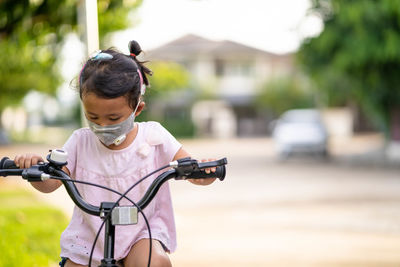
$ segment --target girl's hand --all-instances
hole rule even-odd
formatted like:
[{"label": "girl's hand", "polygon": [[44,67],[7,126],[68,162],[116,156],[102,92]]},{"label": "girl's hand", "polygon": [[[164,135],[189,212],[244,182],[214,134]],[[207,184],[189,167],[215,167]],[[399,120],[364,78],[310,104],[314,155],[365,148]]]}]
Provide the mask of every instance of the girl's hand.
[{"label": "girl's hand", "polygon": [[22,168],[28,168],[34,165],[38,164],[38,162],[44,162],[43,158],[41,156],[34,154],[27,154],[23,155],[19,155],[15,156],[14,161],[17,167]]},{"label": "girl's hand", "polygon": [[[215,178],[208,178],[204,179],[187,179],[192,183],[198,185],[208,185],[212,183],[217,179]],[[216,167],[212,167],[214,168],[208,168],[204,170],[207,174],[211,173],[212,172],[216,172]],[[214,160],[216,159],[207,159],[209,160],[202,159],[201,162],[215,161]]]},{"label": "girl's hand", "polygon": [[[40,162],[44,162],[43,158],[39,155],[33,154],[26,154],[24,155],[17,155],[14,159],[16,166],[22,169],[32,167],[30,166],[35,165]],[[31,182],[31,185],[38,190],[44,193],[48,193],[52,192],[58,188],[63,184],[60,180],[49,179],[49,180],[35,182]],[[69,175],[69,170],[65,167],[64,167],[63,169],[67,170]]]}]

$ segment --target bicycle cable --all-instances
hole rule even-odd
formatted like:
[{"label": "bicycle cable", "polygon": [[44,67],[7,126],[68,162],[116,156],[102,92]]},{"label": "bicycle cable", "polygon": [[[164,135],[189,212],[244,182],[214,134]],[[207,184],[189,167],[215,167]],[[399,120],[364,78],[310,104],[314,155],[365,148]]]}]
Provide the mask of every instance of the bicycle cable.
[{"label": "bicycle cable", "polygon": [[[61,177],[55,176],[49,176],[50,179],[52,179],[69,182],[84,184],[93,186],[101,188],[119,195],[121,196],[123,194],[111,188],[97,184],[84,181],[80,180],[75,180]],[[123,197],[132,203],[132,204],[134,203],[129,197],[125,196]]]},{"label": "bicycle cable", "polygon": [[[147,228],[149,232],[149,236],[151,239],[151,229],[148,221],[143,211],[135,202],[125,195],[125,196],[119,192],[111,188],[104,186],[84,181],[78,180],[69,179],[61,177],[54,176],[50,176],[51,179],[53,179],[70,182],[84,184],[101,188],[110,191],[119,195],[126,199],[134,205],[138,210],[138,211],[142,216],[145,222]],[[91,267],[91,263],[93,255],[95,244],[96,243],[100,233],[107,219],[107,217],[102,223],[99,230],[96,235],[94,242],[92,246],[90,255],[89,260],[88,267]],[[150,256],[151,254],[151,246],[150,248]],[[147,265],[150,266],[150,264]]]},{"label": "bicycle cable", "polygon": [[[95,239],[93,243],[91,254],[91,257],[88,259],[91,261],[92,254],[94,250],[95,244],[96,244],[101,231],[105,224],[106,220],[110,219],[111,213],[112,211],[126,195],[128,193],[135,187],[149,177],[162,170],[170,167],[169,163],[168,165],[163,166],[151,172],[140,179],[134,184],[126,191],[124,192],[111,208],[109,213],[107,215],[103,220],[103,222],[100,226]],[[148,224],[149,236],[149,252],[148,263],[148,267],[150,267],[152,250],[152,240],[150,227]],[[142,216],[145,218],[146,224],[147,225],[148,223],[147,219],[144,215],[144,211],[143,213],[141,212]],[[90,261],[88,267],[91,267],[91,263]]]}]

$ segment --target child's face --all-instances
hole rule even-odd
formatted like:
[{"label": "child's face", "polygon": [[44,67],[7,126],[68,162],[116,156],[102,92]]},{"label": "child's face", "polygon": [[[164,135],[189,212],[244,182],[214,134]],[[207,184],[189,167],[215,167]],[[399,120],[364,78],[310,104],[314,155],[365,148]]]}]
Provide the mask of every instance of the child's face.
[{"label": "child's face", "polygon": [[129,105],[126,97],[122,96],[116,98],[108,99],[99,97],[93,93],[89,93],[82,96],[82,100],[85,114],[88,120],[97,124],[101,126],[111,125],[119,123],[126,120],[132,113],[133,111]]}]

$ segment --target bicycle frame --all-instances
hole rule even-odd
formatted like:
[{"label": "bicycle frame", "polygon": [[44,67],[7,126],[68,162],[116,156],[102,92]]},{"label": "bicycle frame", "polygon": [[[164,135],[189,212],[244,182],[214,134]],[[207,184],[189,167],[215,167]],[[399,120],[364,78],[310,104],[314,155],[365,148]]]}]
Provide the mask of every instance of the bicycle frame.
[{"label": "bicycle frame", "polygon": [[[71,198],[78,207],[85,212],[102,218],[103,219],[109,217],[113,210],[118,206],[116,202],[102,202],[100,207],[94,206],[85,202],[80,195],[74,183],[63,179],[62,181],[67,191]],[[109,218],[105,222],[104,245],[104,256],[99,267],[118,267],[114,258],[115,230],[115,226]],[[177,177],[177,171],[175,170],[170,170],[163,173],[155,179],[147,190],[145,194],[139,202],[137,202],[137,209],[143,210],[150,203],[157,193],[163,183],[169,180]],[[66,173],[61,170],[55,170],[56,175],[66,179],[71,179]]]}]

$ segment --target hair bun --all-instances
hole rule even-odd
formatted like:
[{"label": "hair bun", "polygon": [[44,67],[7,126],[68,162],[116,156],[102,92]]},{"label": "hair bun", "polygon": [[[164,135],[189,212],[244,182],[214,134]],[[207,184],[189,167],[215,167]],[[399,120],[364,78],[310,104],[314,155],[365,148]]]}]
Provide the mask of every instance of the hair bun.
[{"label": "hair bun", "polygon": [[137,56],[138,55],[142,52],[141,48],[138,42],[134,40],[131,40],[128,45],[130,53],[132,54],[132,53]]}]

